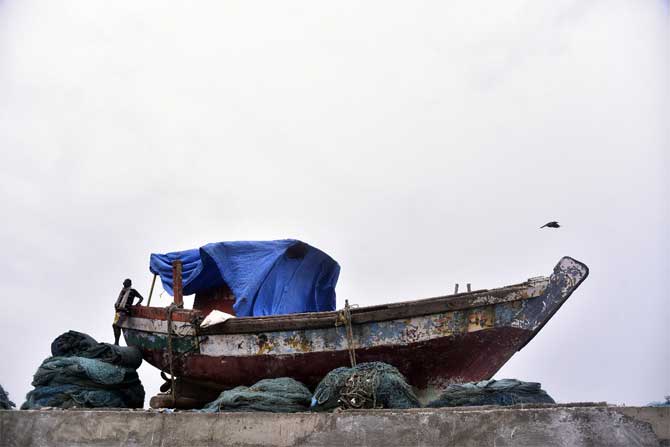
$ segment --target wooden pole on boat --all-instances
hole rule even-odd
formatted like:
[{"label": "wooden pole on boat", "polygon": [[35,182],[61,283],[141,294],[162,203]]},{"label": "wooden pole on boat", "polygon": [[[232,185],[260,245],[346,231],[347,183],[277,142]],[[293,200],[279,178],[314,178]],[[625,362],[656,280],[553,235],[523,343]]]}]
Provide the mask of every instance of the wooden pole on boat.
[{"label": "wooden pole on boat", "polygon": [[174,302],[179,308],[183,308],[183,299],[182,276],[182,263],[179,259],[172,262],[173,272],[173,292]]},{"label": "wooden pole on boat", "polygon": [[459,285],[457,282],[455,285],[454,294],[457,294],[458,293]]},{"label": "wooden pole on boat", "polygon": [[148,297],[147,307],[149,307],[151,302],[152,295],[154,288],[157,275],[155,274],[154,273],[151,285],[150,290]]},{"label": "wooden pole on boat", "polygon": [[467,292],[471,292],[471,284],[469,283],[468,282],[466,286],[467,288]]},{"label": "wooden pole on boat", "polygon": [[345,328],[347,336],[347,341],[350,359],[350,361],[352,368],[356,366],[356,361],[355,348],[353,336],[351,317],[350,307],[347,299],[345,302],[344,314],[345,318]]}]

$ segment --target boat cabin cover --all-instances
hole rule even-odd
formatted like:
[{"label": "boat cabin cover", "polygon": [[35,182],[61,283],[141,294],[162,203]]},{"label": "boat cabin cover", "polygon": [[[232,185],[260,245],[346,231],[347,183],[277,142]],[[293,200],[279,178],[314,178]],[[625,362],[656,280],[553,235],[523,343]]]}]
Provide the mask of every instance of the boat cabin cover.
[{"label": "boat cabin cover", "polygon": [[340,269],[338,263],[322,251],[303,242],[293,239],[268,241],[242,241],[210,243],[199,248],[163,254],[150,254],[150,272],[160,276],[164,290],[173,295],[172,261],[182,261],[183,295],[195,294],[226,286],[230,288],[235,298],[233,308],[237,317],[261,316],[308,312],[333,311],[336,307],[335,289]]}]

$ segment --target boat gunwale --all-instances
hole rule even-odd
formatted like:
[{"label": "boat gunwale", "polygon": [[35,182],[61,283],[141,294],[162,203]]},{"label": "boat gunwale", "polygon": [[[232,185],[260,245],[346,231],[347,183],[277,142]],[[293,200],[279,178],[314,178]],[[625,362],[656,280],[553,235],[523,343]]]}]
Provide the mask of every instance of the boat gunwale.
[{"label": "boat gunwale", "polygon": [[[362,307],[351,308],[351,320],[354,325],[416,317],[445,312],[456,311],[539,297],[549,284],[549,277],[537,277],[524,282],[493,289],[484,289],[456,294]],[[205,328],[197,327],[197,335],[216,335],[254,333],[290,330],[302,330],[334,327],[340,311],[331,311],[252,317],[239,317]],[[167,308],[133,306],[130,317],[167,320]],[[196,316],[204,316],[196,309],[180,309],[173,312],[174,321],[191,322]],[[542,290],[532,296],[520,294],[510,298],[509,295],[542,284]],[[489,302],[477,302],[481,297],[493,297]],[[156,310],[165,310],[156,319]],[[141,315],[154,312],[154,316]]]}]

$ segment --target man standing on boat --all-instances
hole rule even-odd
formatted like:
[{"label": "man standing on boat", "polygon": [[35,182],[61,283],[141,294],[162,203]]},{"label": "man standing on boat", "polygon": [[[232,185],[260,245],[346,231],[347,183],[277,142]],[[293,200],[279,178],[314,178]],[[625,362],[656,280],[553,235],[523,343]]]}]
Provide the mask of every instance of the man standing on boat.
[{"label": "man standing on boat", "polygon": [[119,345],[121,330],[120,324],[126,317],[129,312],[135,298],[139,298],[137,305],[141,304],[144,298],[132,287],[132,283],[130,279],[125,279],[123,283],[123,287],[115,303],[115,309],[116,313],[113,325],[115,345]]}]

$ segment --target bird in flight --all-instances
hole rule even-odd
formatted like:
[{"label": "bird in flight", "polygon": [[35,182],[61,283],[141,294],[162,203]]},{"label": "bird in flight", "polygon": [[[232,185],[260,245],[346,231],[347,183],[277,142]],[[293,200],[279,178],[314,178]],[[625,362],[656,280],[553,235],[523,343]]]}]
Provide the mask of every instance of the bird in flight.
[{"label": "bird in flight", "polygon": [[541,227],[540,228],[548,227],[549,228],[559,228],[560,226],[558,222],[556,221],[552,221],[547,223]]}]

